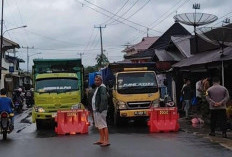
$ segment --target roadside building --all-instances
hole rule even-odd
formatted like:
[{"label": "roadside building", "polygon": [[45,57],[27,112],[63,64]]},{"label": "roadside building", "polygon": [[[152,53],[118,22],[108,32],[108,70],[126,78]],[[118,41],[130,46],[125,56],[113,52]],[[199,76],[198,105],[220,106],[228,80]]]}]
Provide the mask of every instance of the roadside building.
[{"label": "roadside building", "polygon": [[18,87],[20,86],[20,74],[19,76],[20,67],[19,69],[20,63],[24,62],[25,61],[17,57],[16,56],[16,49],[20,48],[19,44],[16,43],[6,38],[3,38],[3,48],[1,73],[1,80],[0,87],[2,88],[6,88],[8,92],[8,96],[12,96],[13,90]]}]

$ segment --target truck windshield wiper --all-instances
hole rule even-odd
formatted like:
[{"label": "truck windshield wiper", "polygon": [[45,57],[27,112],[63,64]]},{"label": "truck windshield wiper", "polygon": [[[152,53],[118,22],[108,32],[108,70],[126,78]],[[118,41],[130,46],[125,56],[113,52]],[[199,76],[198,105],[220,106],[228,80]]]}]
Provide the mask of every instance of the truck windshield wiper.
[{"label": "truck windshield wiper", "polygon": [[80,89],[65,89],[64,92],[65,92],[78,91]]}]

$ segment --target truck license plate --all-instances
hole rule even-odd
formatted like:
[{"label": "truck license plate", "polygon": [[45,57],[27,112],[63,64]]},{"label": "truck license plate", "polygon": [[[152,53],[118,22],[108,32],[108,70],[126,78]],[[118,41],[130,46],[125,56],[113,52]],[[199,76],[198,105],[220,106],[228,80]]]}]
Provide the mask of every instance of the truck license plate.
[{"label": "truck license plate", "polygon": [[147,112],[145,111],[135,111],[134,114],[136,116],[143,116],[147,115]]}]

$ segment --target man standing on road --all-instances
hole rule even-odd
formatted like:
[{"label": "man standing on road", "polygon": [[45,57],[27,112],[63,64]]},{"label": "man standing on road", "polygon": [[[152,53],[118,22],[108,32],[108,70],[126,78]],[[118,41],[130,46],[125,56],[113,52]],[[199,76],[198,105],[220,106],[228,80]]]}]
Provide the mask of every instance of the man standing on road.
[{"label": "man standing on road", "polygon": [[109,146],[110,145],[109,140],[109,136],[107,124],[106,120],[108,104],[107,90],[105,85],[102,82],[102,77],[98,75],[95,78],[95,84],[97,88],[96,89],[93,96],[92,101],[92,110],[93,108],[95,126],[99,129],[100,139],[100,140],[94,143],[103,147]]},{"label": "man standing on road", "polygon": [[209,104],[210,109],[211,113],[211,126],[210,124],[211,132],[208,134],[211,136],[215,136],[215,130],[217,122],[218,121],[219,121],[222,133],[223,138],[227,138],[226,129],[226,118],[227,120],[226,113],[226,106],[227,102],[229,99],[229,95],[228,90],[224,87],[220,85],[220,81],[219,78],[215,77],[213,80],[213,86],[208,89],[206,93],[206,98]]}]

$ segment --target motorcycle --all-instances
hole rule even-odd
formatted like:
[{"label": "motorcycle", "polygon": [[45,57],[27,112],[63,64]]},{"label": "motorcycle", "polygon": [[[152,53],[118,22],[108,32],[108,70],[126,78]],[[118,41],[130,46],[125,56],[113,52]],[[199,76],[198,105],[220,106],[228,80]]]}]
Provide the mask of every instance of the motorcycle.
[{"label": "motorcycle", "polygon": [[0,116],[0,134],[3,134],[3,140],[6,140],[7,138],[7,134],[11,133],[13,130],[12,117],[15,115],[11,113],[11,114],[6,113],[8,112],[2,112]]},{"label": "motorcycle", "polygon": [[26,102],[27,107],[32,107],[34,103],[33,97],[31,92],[29,91],[27,91],[25,96]]},{"label": "motorcycle", "polygon": [[23,105],[21,101],[17,100],[14,102],[15,107],[15,111],[18,113],[21,113],[22,111]]}]

